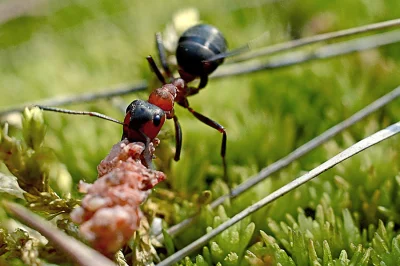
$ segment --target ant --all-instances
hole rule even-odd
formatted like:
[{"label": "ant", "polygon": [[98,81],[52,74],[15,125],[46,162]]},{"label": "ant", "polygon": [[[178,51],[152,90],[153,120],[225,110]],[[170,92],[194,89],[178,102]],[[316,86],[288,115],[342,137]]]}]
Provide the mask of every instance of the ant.
[{"label": "ant", "polygon": [[[227,43],[221,32],[215,27],[205,24],[198,24],[186,30],[179,39],[176,51],[176,57],[178,64],[178,68],[179,78],[174,78],[169,68],[164,47],[160,33],[156,33],[156,41],[159,58],[165,74],[169,83],[167,83],[164,77],[151,56],[146,57],[150,67],[164,86],[153,91],[150,95],[148,102],[157,106],[165,111],[167,119],[173,119],[175,128],[176,150],[174,158],[175,161],[179,161],[182,144],[182,131],[177,117],[174,112],[174,102],[187,109],[199,120],[205,124],[219,131],[222,135],[222,141],[220,153],[223,161],[224,177],[226,181],[227,170],[225,157],[226,151],[227,134],[224,127],[215,121],[197,112],[190,107],[187,97],[197,94],[203,88],[208,84],[208,77],[219,65],[223,63],[223,58],[210,61],[215,55],[225,54],[227,47]],[[187,84],[197,78],[201,78],[198,87],[191,87]]]},{"label": "ant", "polygon": [[[182,132],[180,124],[177,117],[174,112],[174,102],[189,110],[198,120],[219,131],[222,135],[222,141],[220,153],[223,162],[224,180],[227,181],[226,149],[227,135],[224,127],[213,120],[197,112],[190,107],[187,97],[197,94],[200,90],[206,86],[208,82],[208,77],[217,67],[223,63],[224,58],[237,53],[244,48],[237,49],[227,53],[227,43],[221,32],[216,28],[210,25],[204,24],[200,24],[191,27],[184,32],[179,39],[176,54],[178,65],[179,78],[174,78],[167,62],[166,54],[160,32],[156,34],[156,42],[159,58],[164,72],[168,79],[168,83],[151,56],[147,56],[147,61],[161,83],[163,84],[161,88],[154,89],[149,97],[148,101],[140,100],[135,100],[127,106],[124,123],[101,114],[93,112],[83,112],[43,106],[37,106],[44,110],[73,114],[94,116],[124,125],[123,130],[122,139],[127,139],[131,142],[138,141],[144,142],[146,146],[144,155],[146,167],[152,168],[152,155],[149,151],[149,145],[155,139],[162,127],[166,119],[173,119],[175,130],[176,149],[174,160],[179,161],[182,144]],[[187,84],[197,78],[201,79],[198,87],[191,87]]]}]

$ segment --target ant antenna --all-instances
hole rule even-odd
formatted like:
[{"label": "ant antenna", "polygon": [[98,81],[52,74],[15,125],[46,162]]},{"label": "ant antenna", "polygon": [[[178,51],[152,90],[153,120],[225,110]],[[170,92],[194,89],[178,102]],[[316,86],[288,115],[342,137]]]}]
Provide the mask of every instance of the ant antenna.
[{"label": "ant antenna", "polygon": [[202,61],[204,63],[212,62],[215,61],[229,57],[235,56],[251,50],[256,46],[255,44],[269,37],[269,32],[265,32],[256,38],[248,42],[243,46],[226,52],[217,54],[206,60]]},{"label": "ant antenna", "polygon": [[68,114],[79,115],[86,115],[100,118],[106,120],[123,125],[125,125],[124,123],[120,121],[113,118],[107,116],[103,114],[95,112],[83,111],[76,111],[65,109],[60,108],[43,106],[39,105],[34,105],[37,107],[41,109],[42,110],[56,112]]}]

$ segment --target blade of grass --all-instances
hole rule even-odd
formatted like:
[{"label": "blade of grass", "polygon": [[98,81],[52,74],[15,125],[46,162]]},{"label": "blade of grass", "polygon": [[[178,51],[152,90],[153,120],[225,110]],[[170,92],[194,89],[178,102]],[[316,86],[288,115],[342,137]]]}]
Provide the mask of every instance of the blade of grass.
[{"label": "blade of grass", "polygon": [[170,265],[179,261],[190,254],[194,251],[200,248],[217,235],[231,226],[263,207],[281,197],[296,188],[304,184],[338,164],[364,150],[374,145],[399,133],[400,131],[400,122],[398,122],[358,142],[330,159],[322,164],[270,194],[256,203],[250,206],[234,216],[230,219],[190,244],[159,263],[158,266]]}]

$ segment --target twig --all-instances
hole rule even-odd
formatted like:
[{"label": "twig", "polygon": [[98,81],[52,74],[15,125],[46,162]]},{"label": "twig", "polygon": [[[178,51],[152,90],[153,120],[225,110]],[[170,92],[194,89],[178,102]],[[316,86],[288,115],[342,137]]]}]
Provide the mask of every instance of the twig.
[{"label": "twig", "polygon": [[38,231],[61,250],[68,254],[68,255],[76,264],[83,266],[90,266],[94,263],[99,266],[117,266],[112,261],[77,240],[54,227],[51,223],[47,221],[18,204],[6,201],[2,201],[3,204],[8,212],[30,227]]},{"label": "twig", "polygon": [[280,68],[294,65],[317,59],[325,59],[354,52],[361,51],[395,43],[400,41],[400,30],[398,30],[389,32],[360,38],[353,40],[323,46],[311,52],[305,51],[292,52],[282,56],[277,56],[272,58],[267,62],[254,61],[242,63],[238,63],[224,66],[215,73],[214,78],[218,78],[235,75],[240,75],[270,69]]},{"label": "twig", "polygon": [[372,31],[384,29],[397,26],[400,26],[400,19],[395,19],[386,21],[370,24],[348,29],[316,35],[295,40],[266,47],[258,49],[242,55],[235,58],[235,62],[248,60],[263,56],[285,51],[296,48],[302,47],[307,45],[325,41],[332,40],[339,38]]},{"label": "twig", "polygon": [[247,208],[211,231],[159,263],[158,266],[170,265],[173,263],[177,262],[194,251],[200,248],[217,235],[244,218],[289,192],[298,187],[343,161],[372,146],[382,141],[395,135],[400,132],[400,122],[398,122],[358,142],[342,152],[305,174],[301,176],[284,186],[270,194],[256,203]]},{"label": "twig", "polygon": [[60,97],[56,97],[43,100],[31,103],[27,103],[7,108],[0,110],[0,116],[15,112],[19,112],[23,111],[25,107],[34,105],[47,106],[59,106],[71,104],[75,104],[84,102],[88,102],[100,99],[107,98],[112,98],[112,97],[125,95],[134,92],[145,90],[147,88],[147,84],[144,80],[138,84],[121,86],[120,88],[110,88],[103,91],[104,92],[87,93],[76,95]]},{"label": "twig", "polygon": [[[243,183],[232,189],[231,194],[226,194],[216,199],[210,204],[211,208],[215,208],[223,203],[228,198],[234,198],[241,194],[273,174],[284,168],[297,159],[313,150],[349,127],[353,125],[372,113],[398,98],[400,95],[400,85],[398,87],[375,101],[345,120],[339,123],[327,130],[325,132],[299,147],[286,156],[261,170],[258,174],[248,179]],[[173,226],[166,231],[173,236],[178,234],[184,230],[196,217],[191,217]],[[158,241],[163,241],[163,235],[161,234],[157,235]]]}]

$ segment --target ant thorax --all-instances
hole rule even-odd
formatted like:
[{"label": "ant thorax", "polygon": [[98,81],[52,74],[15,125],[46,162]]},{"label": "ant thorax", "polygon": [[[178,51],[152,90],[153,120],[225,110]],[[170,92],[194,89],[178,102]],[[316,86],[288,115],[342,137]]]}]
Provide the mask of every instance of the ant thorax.
[{"label": "ant thorax", "polygon": [[172,118],[174,114],[173,109],[174,111],[174,105],[175,99],[177,95],[178,90],[176,86],[172,84],[166,84],[159,88],[156,89],[150,94],[148,102],[157,106],[160,108],[166,113],[167,119],[171,119]]},{"label": "ant thorax", "polygon": [[187,86],[185,81],[181,78],[175,78],[172,82],[168,84],[164,84],[161,88],[156,89],[150,94],[148,102],[157,106],[163,110],[166,113],[167,119],[171,119],[174,115],[174,104],[175,102],[179,103],[185,100],[190,93],[190,88]]}]

